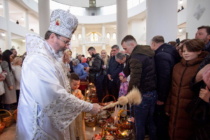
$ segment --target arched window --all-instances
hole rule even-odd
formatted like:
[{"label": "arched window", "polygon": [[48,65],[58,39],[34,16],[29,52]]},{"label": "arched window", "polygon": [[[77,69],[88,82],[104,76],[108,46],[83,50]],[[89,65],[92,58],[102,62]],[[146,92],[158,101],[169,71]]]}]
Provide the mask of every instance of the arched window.
[{"label": "arched window", "polygon": [[78,39],[81,39],[82,38],[81,34],[78,34]]},{"label": "arched window", "polygon": [[106,37],[109,39],[110,39],[110,33],[107,33]]},{"label": "arched window", "polygon": [[112,39],[114,39],[115,41],[116,37],[116,33],[113,33],[112,35]]}]

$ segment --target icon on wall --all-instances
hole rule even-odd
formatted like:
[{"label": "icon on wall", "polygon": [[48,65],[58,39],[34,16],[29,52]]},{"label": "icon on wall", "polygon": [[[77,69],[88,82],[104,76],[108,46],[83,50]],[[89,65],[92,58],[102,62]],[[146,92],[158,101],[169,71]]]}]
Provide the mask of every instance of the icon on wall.
[{"label": "icon on wall", "polygon": [[198,20],[200,19],[203,14],[205,10],[205,7],[203,7],[199,4],[197,7],[197,8],[193,16]]}]

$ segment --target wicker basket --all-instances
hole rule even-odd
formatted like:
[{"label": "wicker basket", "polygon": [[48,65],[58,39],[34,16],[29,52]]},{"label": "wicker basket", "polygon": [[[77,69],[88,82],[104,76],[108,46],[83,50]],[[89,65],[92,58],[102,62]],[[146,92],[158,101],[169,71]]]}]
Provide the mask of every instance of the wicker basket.
[{"label": "wicker basket", "polygon": [[16,123],[17,121],[17,108],[13,113],[13,117]]},{"label": "wicker basket", "polygon": [[119,112],[118,116],[120,121],[119,121],[120,123],[118,125],[119,129],[124,130],[129,130],[133,129],[133,127],[132,123],[128,122],[126,117],[126,120],[122,121],[123,120],[120,120],[120,118],[123,112],[126,112],[124,111],[128,112],[130,110],[123,110]]},{"label": "wicker basket", "polygon": [[103,106],[105,106],[106,105],[104,101],[106,101],[104,100],[108,98],[106,97],[112,97],[114,102],[116,102],[116,98],[112,95],[108,94],[109,95],[104,96],[103,100],[102,98],[102,103],[99,103]]},{"label": "wicker basket", "polygon": [[[90,116],[86,118],[88,119],[85,119],[85,125],[89,127],[93,127],[96,126],[97,122],[97,116],[95,114],[94,116]],[[89,119],[91,119],[90,118],[95,120],[92,121],[86,121]]]},{"label": "wicker basket", "polygon": [[2,133],[5,127],[5,123],[4,122],[0,122],[0,135]]},{"label": "wicker basket", "polygon": [[132,140],[133,136],[131,135],[130,135],[126,137],[119,136],[115,136],[115,140]]},{"label": "wicker basket", "polygon": [[10,125],[12,124],[14,119],[13,120],[13,116],[12,113],[7,110],[3,109],[0,109],[0,112],[5,112],[3,115],[2,113],[0,117],[2,121],[3,122],[4,122],[6,127],[12,126]]}]

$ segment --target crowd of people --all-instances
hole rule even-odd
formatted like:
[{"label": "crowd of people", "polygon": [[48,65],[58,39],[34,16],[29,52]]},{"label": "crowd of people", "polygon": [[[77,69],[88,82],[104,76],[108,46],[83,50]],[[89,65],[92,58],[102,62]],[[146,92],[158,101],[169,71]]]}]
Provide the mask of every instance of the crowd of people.
[{"label": "crowd of people", "polygon": [[[152,37],[150,45],[138,45],[136,39],[131,35],[127,35],[121,40],[122,51],[118,45],[113,45],[110,53],[103,49],[99,54],[94,47],[89,47],[87,50],[91,57],[86,58],[83,54],[79,54],[76,58],[72,58],[72,52],[68,48],[71,36],[76,29],[78,23],[76,18],[68,12],[61,10],[56,10],[52,12],[50,26],[45,36],[45,40],[33,35],[27,37],[27,53],[26,57],[17,56],[16,49],[6,50],[1,54],[0,81],[0,93],[2,108],[10,110],[12,105],[14,106],[18,104],[18,120],[17,131],[18,139],[34,139],[38,138],[61,139],[68,138],[72,140],[79,136],[80,140],[85,139],[84,133],[78,136],[73,133],[76,123],[82,125],[82,116],[81,112],[87,112],[96,113],[101,110],[101,106],[84,101],[84,88],[81,84],[90,82],[95,84],[99,103],[107,94],[112,95],[117,99],[121,96],[125,96],[133,87],[137,87],[141,93],[142,99],[141,104],[132,106],[131,111],[134,118],[136,140],[144,140],[146,132],[152,140],[206,140],[210,139],[210,79],[210,26],[199,26],[194,39],[186,39],[173,45],[164,41],[164,37],[160,35]],[[62,25],[63,22],[69,26]]]}]

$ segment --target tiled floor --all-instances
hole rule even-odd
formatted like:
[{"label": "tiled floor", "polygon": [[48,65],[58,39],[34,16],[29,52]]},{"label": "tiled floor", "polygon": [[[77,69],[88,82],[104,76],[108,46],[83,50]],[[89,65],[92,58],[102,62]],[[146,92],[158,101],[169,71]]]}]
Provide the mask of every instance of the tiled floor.
[{"label": "tiled floor", "polygon": [[0,134],[0,140],[15,140],[16,128],[16,124],[13,124],[13,125],[5,129],[4,130],[2,134]]}]

